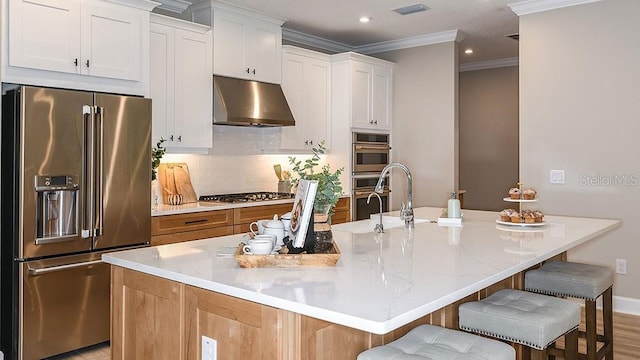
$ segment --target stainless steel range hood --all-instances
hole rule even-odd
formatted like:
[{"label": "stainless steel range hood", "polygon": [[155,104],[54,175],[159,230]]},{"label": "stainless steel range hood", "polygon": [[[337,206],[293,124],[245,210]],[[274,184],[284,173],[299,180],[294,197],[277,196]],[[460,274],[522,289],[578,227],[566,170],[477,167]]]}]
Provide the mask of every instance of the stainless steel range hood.
[{"label": "stainless steel range hood", "polygon": [[214,125],[253,126],[295,126],[295,121],[280,85],[214,75],[213,82]]}]

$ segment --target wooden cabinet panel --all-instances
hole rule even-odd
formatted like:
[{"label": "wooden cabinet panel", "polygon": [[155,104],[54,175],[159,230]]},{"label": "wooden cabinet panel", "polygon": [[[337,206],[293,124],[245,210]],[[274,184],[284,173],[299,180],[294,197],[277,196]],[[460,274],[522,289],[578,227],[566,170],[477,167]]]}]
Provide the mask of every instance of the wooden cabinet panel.
[{"label": "wooden cabinet panel", "polygon": [[233,210],[229,209],[227,210],[221,210],[170,215],[152,217],[152,227],[151,232],[152,236],[176,233],[181,232],[233,225]]},{"label": "wooden cabinet panel", "polygon": [[351,220],[350,205],[350,197],[344,197],[339,199],[334,208],[334,214],[332,215],[331,222],[333,224],[338,224],[352,221]]},{"label": "wooden cabinet panel", "polygon": [[184,359],[183,354],[182,328],[184,323],[180,309],[182,301],[184,285],[178,283],[153,276],[112,266],[112,284],[111,288],[112,296],[111,359],[116,360],[137,360],[158,359],[177,360]]},{"label": "wooden cabinet panel", "polygon": [[201,349],[200,340],[203,335],[217,340],[217,353],[219,359],[272,360],[283,359],[282,334],[283,329],[281,322],[283,311],[274,308],[189,286],[185,286],[184,310],[186,323],[185,329],[186,353],[186,359],[201,359]]},{"label": "wooden cabinet panel", "polygon": [[280,216],[292,210],[292,203],[287,203],[285,204],[279,204],[259,206],[239,208],[234,209],[233,221],[234,225],[234,233],[240,233],[249,232],[249,226],[251,222],[264,219],[272,219],[275,213],[280,219]]},{"label": "wooden cabinet panel", "polygon": [[179,242],[189,241],[209,238],[230,235],[234,234],[234,228],[231,226],[226,226],[222,227],[217,227],[208,229],[189,231],[181,232],[172,234],[160,235],[151,237],[151,246],[169,244]]}]

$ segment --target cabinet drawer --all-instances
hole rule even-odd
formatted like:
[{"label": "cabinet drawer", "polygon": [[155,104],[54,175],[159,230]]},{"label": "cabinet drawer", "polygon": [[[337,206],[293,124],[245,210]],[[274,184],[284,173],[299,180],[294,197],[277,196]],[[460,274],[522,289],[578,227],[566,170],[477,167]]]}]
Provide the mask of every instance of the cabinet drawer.
[{"label": "cabinet drawer", "polygon": [[261,206],[238,208],[234,209],[234,225],[248,224],[255,221],[263,219],[272,219],[275,213],[278,217],[292,210],[293,204],[291,203],[287,203],[285,204],[267,205]]},{"label": "cabinet drawer", "polygon": [[222,227],[217,227],[208,229],[189,231],[181,232],[177,233],[153,236],[151,238],[151,246],[168,244],[187,241],[203,239],[222,236],[233,234],[233,226],[224,226]]},{"label": "cabinet drawer", "polygon": [[233,226],[233,209],[221,210],[202,212],[162,216],[152,217],[152,223],[151,236],[171,234],[175,233],[206,229],[217,227],[229,226]]},{"label": "cabinet drawer", "polygon": [[342,197],[344,198],[340,198],[334,207],[334,212],[345,211],[350,211],[350,198],[348,197]]}]

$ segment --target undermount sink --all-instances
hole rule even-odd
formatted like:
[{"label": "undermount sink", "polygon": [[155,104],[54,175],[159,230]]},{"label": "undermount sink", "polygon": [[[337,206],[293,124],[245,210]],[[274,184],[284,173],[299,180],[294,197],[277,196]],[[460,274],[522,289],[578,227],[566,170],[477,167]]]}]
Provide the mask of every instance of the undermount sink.
[{"label": "undermount sink", "polygon": [[[332,225],[332,229],[338,231],[343,231],[353,233],[373,233],[375,225],[379,222],[379,215],[372,215],[371,219],[357,221],[334,225]],[[382,222],[384,229],[388,229],[406,226],[404,220],[394,216],[383,216]],[[424,219],[414,219],[415,224],[420,223],[427,222],[430,220]]]}]

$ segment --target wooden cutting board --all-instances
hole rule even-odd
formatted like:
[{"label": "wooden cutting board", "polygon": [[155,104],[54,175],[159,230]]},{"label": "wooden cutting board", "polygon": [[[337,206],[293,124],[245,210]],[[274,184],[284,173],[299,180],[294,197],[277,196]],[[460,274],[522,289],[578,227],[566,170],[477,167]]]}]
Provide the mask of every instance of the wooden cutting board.
[{"label": "wooden cutting board", "polygon": [[162,189],[163,203],[168,204],[168,196],[172,194],[179,194],[183,196],[183,203],[190,203],[197,202],[197,196],[193,188],[190,178],[188,167],[186,163],[161,163],[158,168],[158,179]]}]

